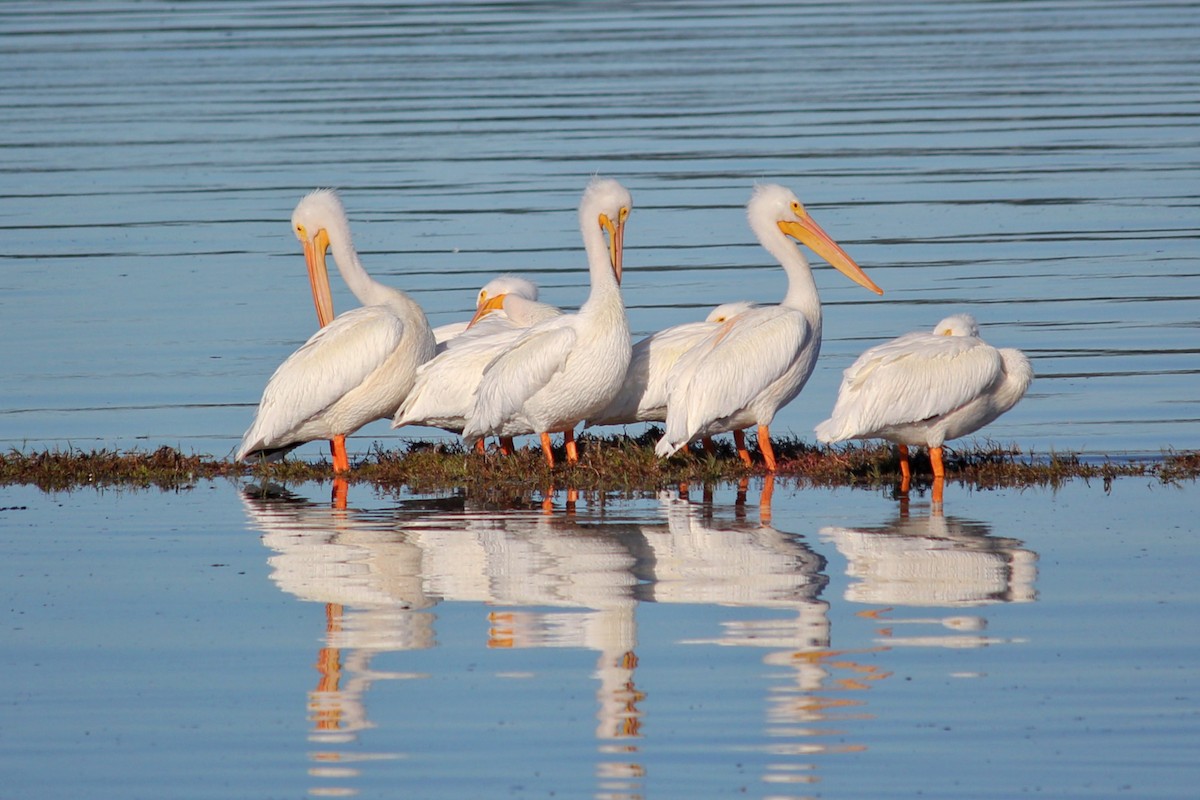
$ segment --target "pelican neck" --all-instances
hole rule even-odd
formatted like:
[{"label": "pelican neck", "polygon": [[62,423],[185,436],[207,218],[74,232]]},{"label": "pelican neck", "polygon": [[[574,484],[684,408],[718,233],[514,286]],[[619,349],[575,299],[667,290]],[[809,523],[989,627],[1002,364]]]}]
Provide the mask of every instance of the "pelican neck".
[{"label": "pelican neck", "polygon": [[781,305],[801,311],[814,325],[820,326],[822,314],[819,295],[815,279],[809,263],[798,245],[794,243],[781,231],[773,225],[769,236],[760,236],[760,242],[769,253],[775,257],[786,273],[788,281],[788,287]]},{"label": "pelican neck", "polygon": [[348,226],[342,220],[329,228],[331,252],[340,274],[354,296],[364,305],[381,305],[393,302],[397,294],[404,296],[400,290],[385,285],[377,281],[370,276],[363,265],[352,242]]},{"label": "pelican neck", "polygon": [[583,214],[581,221],[581,234],[584,241],[585,251],[588,262],[591,288],[588,299],[580,311],[595,301],[615,295],[620,302],[619,286],[613,271],[613,267],[608,254],[608,245],[602,229],[596,221],[598,214]]}]

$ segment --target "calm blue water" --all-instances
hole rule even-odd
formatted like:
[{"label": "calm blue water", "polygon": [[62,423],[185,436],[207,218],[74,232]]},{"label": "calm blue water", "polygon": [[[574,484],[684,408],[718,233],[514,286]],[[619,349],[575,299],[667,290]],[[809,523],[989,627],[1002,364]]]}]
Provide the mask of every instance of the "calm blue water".
[{"label": "calm blue water", "polygon": [[[805,392],[775,420],[774,432],[807,438],[832,405],[841,371],[864,348],[963,309],[975,313],[992,343],[1025,349],[1039,375],[1023,403],[981,434],[1030,452],[1141,453],[1200,448],[1197,342],[1200,289],[1200,10],[1191,2],[705,3],[328,4],[323,2],[0,3],[0,331],[0,447],[171,447],[223,457],[235,447],[270,373],[316,326],[299,249],[287,225],[293,205],[314,186],[340,187],[367,269],[418,297],[435,325],[468,316],[478,287],[502,270],[533,276],[550,302],[574,308],[587,292],[574,208],[590,174],[613,175],[634,191],[623,291],[636,334],[699,317],[720,301],[779,299],[784,276],[749,235],[742,208],[756,180],[787,184],[887,293],[878,299],[821,264],[817,277],[826,309],[822,358]],[[1198,782],[1196,487],[1130,480],[986,492],[948,485],[943,516],[918,492],[906,508],[885,492],[810,490],[779,481],[765,515],[761,483],[642,497],[555,495],[550,515],[531,497],[514,504],[352,487],[350,510],[331,510],[328,486],[254,487],[216,481],[175,493],[0,487],[0,667],[7,681],[0,741],[1,797],[760,797],[1191,797]],[[351,440],[353,452],[441,433],[378,423]],[[334,279],[339,311],[353,301]]]},{"label": "calm blue water", "polygon": [[764,520],[759,482],[689,496],[583,496],[568,510],[561,491],[552,510],[486,505],[462,496],[386,496],[355,486],[349,511],[331,510],[326,486],[304,486],[288,491],[214,483],[180,493],[4,490],[0,593],[6,610],[0,662],[8,686],[0,750],[6,797],[879,797],[1191,797],[1197,781],[1198,700],[1195,485],[1172,489],[1119,479],[1107,493],[1101,485],[975,493],[949,486],[944,516],[917,495],[906,510],[876,491],[801,489],[780,480]]},{"label": "calm blue water", "polygon": [[[728,299],[778,301],[783,274],[751,237],[741,210],[755,181],[791,185],[819,219],[887,292],[879,299],[822,265],[817,279],[826,305],[823,357],[805,392],[776,419],[775,431],[807,438],[832,406],[841,370],[864,348],[963,309],[976,313],[992,343],[1025,349],[1040,376],[1023,403],[981,435],[1031,451],[1139,452],[1200,447],[1197,330],[1200,139],[1200,11],[1190,2],[799,4],[648,3],[620,10],[575,3],[499,4],[155,3],[4,3],[0,138],[3,326],[0,442],[17,447],[173,446],[224,457],[244,432],[268,375],[315,327],[300,252],[288,225],[292,206],[314,186],[340,187],[365,262],[377,276],[418,296],[435,325],[467,316],[477,288],[501,270],[529,274],[552,303],[575,308],[587,293],[574,207],[591,173],[617,176],[634,192],[636,208],[627,237],[625,297],[636,334],[695,318]],[[436,431],[393,431],[380,421],[351,441],[358,453]],[[354,303],[335,277],[338,309]]]}]

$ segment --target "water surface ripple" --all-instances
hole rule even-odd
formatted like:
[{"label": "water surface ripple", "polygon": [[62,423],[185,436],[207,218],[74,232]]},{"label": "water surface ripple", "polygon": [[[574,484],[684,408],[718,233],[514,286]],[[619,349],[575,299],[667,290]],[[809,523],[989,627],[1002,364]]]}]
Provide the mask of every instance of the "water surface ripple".
[{"label": "water surface ripple", "polygon": [[[598,172],[623,180],[635,194],[623,290],[635,334],[702,316],[710,306],[733,299],[775,300],[783,294],[783,274],[752,239],[741,210],[756,180],[787,183],[887,292],[877,299],[820,264],[818,281],[826,307],[823,355],[806,391],[778,417],[775,430],[807,438],[832,405],[841,371],[862,348],[965,309],[977,314],[990,341],[1027,350],[1039,375],[1025,401],[985,434],[1033,451],[1138,452],[1200,447],[1196,362],[1200,154],[1200,11],[1193,2],[1051,2],[1035,3],[771,3],[661,2],[615,10],[592,4],[201,2],[5,3],[0,17],[5,81],[0,85],[1,293],[5,322],[0,440],[15,447],[174,445],[225,456],[240,436],[269,374],[314,328],[298,247],[286,224],[296,200],[317,185],[342,188],[363,260],[379,278],[413,292],[436,324],[466,316],[475,290],[498,271],[519,271],[538,280],[548,301],[575,308],[587,292],[574,209],[588,175]],[[359,452],[431,430],[394,431],[376,422],[352,442]],[[338,309],[354,302],[338,283]]]},{"label": "water surface ripple", "polygon": [[938,798],[1044,796],[1191,798],[1200,772],[1196,759],[1197,612],[1196,484],[1164,487],[1133,479],[978,492],[957,486],[940,512],[920,492],[904,503],[878,491],[816,488],[750,478],[744,483],[645,493],[553,493],[542,503],[455,493],[424,495],[353,486],[348,508],[331,504],[329,485],[271,486],[206,481],[188,492],[78,491],[53,495],[20,485],[0,492],[0,584],[7,615],[0,665],[10,689],[0,739],[0,765],[11,797],[581,797]]}]

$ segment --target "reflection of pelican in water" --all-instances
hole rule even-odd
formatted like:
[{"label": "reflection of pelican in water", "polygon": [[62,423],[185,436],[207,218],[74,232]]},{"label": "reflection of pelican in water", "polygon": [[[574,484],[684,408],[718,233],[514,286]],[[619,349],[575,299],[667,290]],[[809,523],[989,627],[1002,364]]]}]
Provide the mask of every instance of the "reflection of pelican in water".
[{"label": "reflection of pelican in water", "polygon": [[370,636],[384,636],[388,640],[380,644],[387,649],[422,649],[433,645],[429,630],[398,630],[392,611],[410,612],[431,607],[440,599],[428,593],[419,578],[423,551],[395,535],[393,518],[313,505],[291,493],[275,488],[265,491],[249,486],[242,496],[251,524],[263,532],[262,542],[276,553],[268,558],[272,580],[283,590],[305,601],[332,602],[368,613],[384,612],[378,631]]},{"label": "reflection of pelican in water", "polygon": [[[536,511],[472,513],[453,513],[370,513],[309,504],[284,491],[251,488],[243,496],[248,517],[274,555],[269,556],[272,580],[286,592],[303,600],[327,603],[326,645],[318,655],[319,685],[309,696],[314,740],[329,743],[349,741],[360,730],[370,727],[363,700],[372,679],[425,676],[371,671],[369,662],[376,653],[434,647],[433,615],[427,609],[443,601],[475,602],[492,606],[533,607],[552,610],[494,609],[489,614],[489,648],[544,647],[586,647],[600,652],[595,675],[599,681],[597,738],[604,742],[639,736],[641,695],[634,685],[638,565],[646,548],[635,525],[580,526],[567,517],[551,516]],[[625,760],[598,766],[607,779],[639,776],[641,765]],[[313,756],[324,764],[347,757],[346,753],[326,752]]]},{"label": "reflection of pelican in water", "polygon": [[[832,542],[848,560],[846,574],[857,580],[844,591],[847,601],[886,606],[965,608],[1000,603],[1035,601],[1036,554],[1024,548],[1019,540],[991,536],[987,524],[934,514],[909,518],[903,514],[885,526],[860,528],[828,527],[821,529],[821,539]],[[901,619],[887,608],[863,613],[890,626],[907,623],[934,623],[957,632],[952,635],[898,638],[890,627],[885,630],[887,644],[924,644],[950,647],[979,646],[1003,641],[978,634],[987,625],[983,617],[954,615],[941,618]]]},{"label": "reflection of pelican in water", "polygon": [[[373,681],[421,677],[417,674],[375,671],[369,663],[377,653],[434,647],[433,615],[423,612],[437,600],[425,594],[419,581],[405,578],[419,573],[420,551],[395,538],[391,520],[315,504],[277,487],[248,486],[243,493],[243,505],[251,526],[262,532],[262,542],[275,553],[268,558],[272,579],[283,591],[304,601],[325,603],[325,641],[316,658],[319,682],[309,697],[311,740],[328,744],[352,741],[358,732],[371,727],[363,697]],[[312,757],[323,763],[341,760],[341,753],[319,752]]]},{"label": "reflection of pelican in water", "polygon": [[654,556],[653,600],[660,602],[713,603],[762,607],[795,607],[815,602],[828,580],[823,573],[826,561],[805,546],[797,537],[782,533],[769,525],[714,518],[711,506],[693,504],[668,492],[661,492],[658,499],[668,524],[642,526],[643,533]]},{"label": "reflection of pelican in water", "polygon": [[[599,679],[597,736],[603,752],[622,756],[599,766],[606,788],[637,791],[631,780],[644,772],[636,756],[642,718],[641,693],[636,684],[637,602],[730,606],[792,610],[793,614],[774,619],[761,617],[727,622],[718,639],[690,640],[694,644],[764,647],[786,651],[789,684],[771,693],[770,728],[778,754],[816,745],[806,733],[803,745],[795,744],[797,715],[807,715],[807,721],[828,715],[834,700],[811,697],[809,684],[848,668],[844,654],[836,666],[809,655],[827,652],[829,636],[827,605],[817,598],[827,581],[823,573],[824,559],[812,552],[801,539],[756,520],[745,520],[741,508],[689,502],[672,492],[659,495],[661,522],[637,525],[585,523],[568,516],[522,515],[529,529],[519,533],[507,516],[507,582],[492,581],[492,596],[497,604],[525,606],[493,613],[492,647],[586,647],[601,651],[595,675]],[[723,688],[716,683],[709,689],[715,697]],[[575,604],[591,610],[571,610]]]},{"label": "reflection of pelican in water", "polygon": [[[824,742],[822,725],[864,715],[856,709],[865,702],[854,697],[891,673],[858,658],[858,653],[832,649],[828,603],[819,598],[828,583],[825,558],[811,550],[801,537],[774,528],[770,508],[775,477],[763,477],[757,521],[747,517],[744,506],[751,493],[748,481],[739,485],[732,519],[720,517],[707,487],[699,504],[667,492],[658,496],[668,526],[642,526],[655,557],[654,600],[661,602],[705,603],[792,611],[790,615],[724,620],[719,636],[684,640],[685,644],[764,649],[763,662],[772,667],[766,702],[766,750],[776,758],[762,780],[772,784],[819,781],[806,757],[816,754],[864,750],[861,744]],[[795,756],[806,756],[805,764],[791,761]]]},{"label": "reflection of pelican in water", "polygon": [[[478,602],[505,608],[490,611],[488,648],[585,647],[599,652],[595,675],[599,682],[597,739],[612,740],[638,736],[641,715],[636,705],[641,696],[634,685],[637,640],[635,614],[639,584],[638,564],[645,556],[645,546],[637,526],[613,524],[597,526],[578,525],[570,516],[553,516],[531,510],[498,514],[440,515],[405,521],[405,537],[424,551],[427,587],[449,600]],[[628,765],[630,775],[641,771],[636,765]]]},{"label": "reflection of pelican in water", "polygon": [[[526,648],[585,648],[595,652],[597,775],[605,791],[637,793],[645,765],[639,743],[648,706],[638,679],[639,657],[651,653],[639,638],[639,603],[725,607],[712,635],[694,634],[680,643],[700,647],[760,648],[767,677],[762,750],[773,757],[764,780],[819,779],[808,762],[809,754],[862,749],[851,737],[829,738],[831,727],[866,717],[863,697],[889,675],[877,656],[885,647],[856,650],[832,649],[825,560],[800,536],[777,529],[760,509],[773,483],[752,478],[732,502],[732,486],[715,490],[727,500],[690,502],[674,493],[659,496],[656,521],[621,521],[584,495],[575,514],[544,514],[534,507],[478,509],[459,498],[443,501],[412,500],[378,511],[332,509],[280,495],[247,493],[247,513],[270,549],[271,579],[296,598],[326,603],[330,613],[320,664],[320,686],[311,696],[314,739],[328,744],[316,757],[323,763],[352,757],[354,751],[336,752],[332,744],[353,737],[368,726],[364,690],[381,677],[418,677],[410,674],[372,672],[370,661],[377,653],[434,646],[435,605],[459,602],[481,622],[475,653]],[[714,702],[727,688],[716,674],[710,686],[687,685],[698,703]],[[748,513],[742,497],[759,493],[760,514]],[[496,670],[510,680],[536,673]],[[902,538],[893,534],[857,531],[856,536]],[[457,612],[441,615],[443,624],[464,618]],[[409,755],[418,758],[423,745],[417,742]],[[985,531],[960,538],[989,539]],[[490,663],[505,662],[497,651]]]}]

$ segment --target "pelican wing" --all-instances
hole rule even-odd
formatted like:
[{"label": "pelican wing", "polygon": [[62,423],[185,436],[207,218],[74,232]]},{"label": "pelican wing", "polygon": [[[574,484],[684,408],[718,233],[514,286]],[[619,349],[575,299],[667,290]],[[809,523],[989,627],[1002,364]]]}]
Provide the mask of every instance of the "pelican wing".
[{"label": "pelican wing", "polygon": [[625,378],[617,394],[604,409],[587,420],[588,425],[626,424],[638,421],[663,420],[668,400],[668,374],[680,357],[716,326],[707,322],[690,322],[667,328],[650,335],[633,344],[630,363]]},{"label": "pelican wing", "polygon": [[457,321],[432,328],[433,333],[438,352],[440,352],[452,343],[468,329],[468,321]]},{"label": "pelican wing", "polygon": [[730,416],[745,408],[793,365],[799,352],[812,344],[812,329],[801,313],[779,306],[773,306],[749,311],[722,324],[680,358],[668,377],[669,400],[666,438],[680,447],[710,424]]},{"label": "pelican wing", "polygon": [[577,335],[569,320],[574,318],[564,316],[555,318],[528,330],[518,337],[512,345],[488,364],[479,383],[471,416],[463,430],[463,437],[470,443],[474,438],[494,432],[505,422],[519,413],[528,399],[547,384],[563,367],[577,340]]},{"label": "pelican wing", "polygon": [[398,427],[408,424],[423,424],[460,430],[471,410],[475,393],[487,365],[512,344],[521,331],[516,328],[492,333],[487,336],[461,336],[454,340],[453,344],[434,358],[418,367],[415,383],[394,418],[392,425]]},{"label": "pelican wing", "polygon": [[703,321],[698,321],[679,324],[659,331],[639,341],[634,347],[635,352],[640,350],[647,351],[647,357],[656,359],[666,357],[674,361],[685,352],[702,341],[706,335],[714,331],[718,325]]},{"label": "pelican wing", "polygon": [[816,427],[817,435],[824,442],[869,436],[873,433],[894,426],[918,422],[947,414],[976,398],[1003,375],[1003,363],[998,351],[975,337],[912,333],[866,351],[844,372],[838,398],[830,418]]},{"label": "pelican wing", "polygon": [[380,307],[368,306],[347,311],[318,331],[278,367],[267,383],[253,423],[245,435],[238,453],[239,459],[249,452],[288,445],[288,434],[325,410],[364,381],[385,362],[402,341],[405,324],[395,315]]}]

